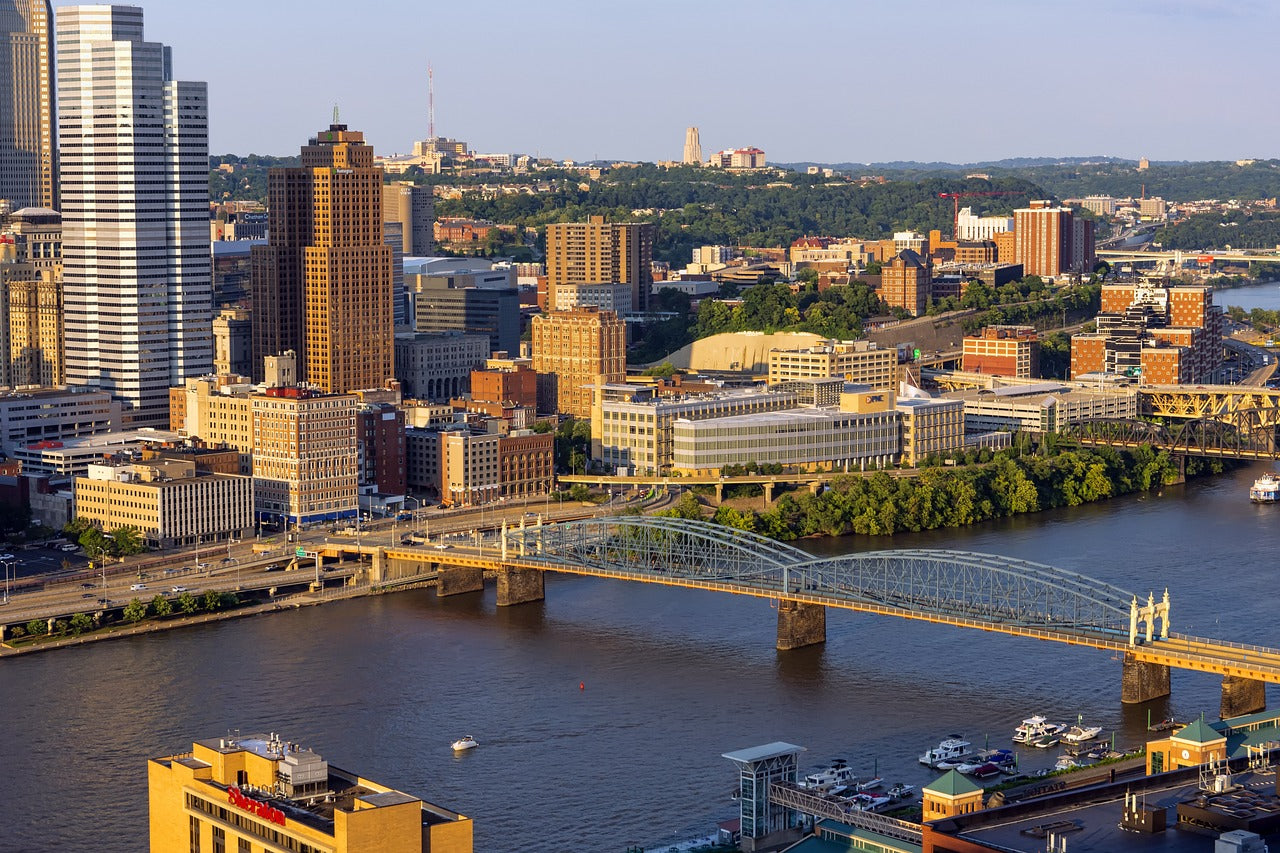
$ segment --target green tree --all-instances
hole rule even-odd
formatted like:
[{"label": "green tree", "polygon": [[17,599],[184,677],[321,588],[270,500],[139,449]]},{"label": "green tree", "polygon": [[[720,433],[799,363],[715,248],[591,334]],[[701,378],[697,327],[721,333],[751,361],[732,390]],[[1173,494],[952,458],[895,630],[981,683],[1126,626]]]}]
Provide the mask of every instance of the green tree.
[{"label": "green tree", "polygon": [[122,616],[124,620],[131,623],[135,623],[139,622],[147,616],[148,609],[146,604],[137,598],[133,598],[123,609]]},{"label": "green tree", "polygon": [[109,535],[111,553],[117,556],[126,556],[142,553],[145,549],[140,530],[136,527],[127,525],[113,530]]},{"label": "green tree", "polygon": [[42,636],[48,631],[48,625],[45,620],[33,619],[26,624],[25,629],[27,635],[34,636]]},{"label": "green tree", "polygon": [[201,604],[203,609],[208,612],[215,612],[221,608],[223,604],[221,595],[217,591],[210,590],[203,596]]},{"label": "green tree", "polygon": [[702,518],[702,506],[694,494],[686,490],[672,506],[658,512],[659,516],[697,520]]},{"label": "green tree", "polygon": [[90,630],[93,626],[93,622],[90,616],[84,613],[76,613],[70,619],[69,626],[71,631],[74,636],[78,636],[85,631]]},{"label": "green tree", "polygon": [[182,614],[189,615],[195,613],[199,607],[199,603],[193,594],[189,592],[182,592],[177,599],[177,608]]},{"label": "green tree", "polygon": [[170,615],[173,611],[173,607],[169,601],[161,594],[157,594],[152,600],[150,604],[151,611],[155,616],[163,618]]}]

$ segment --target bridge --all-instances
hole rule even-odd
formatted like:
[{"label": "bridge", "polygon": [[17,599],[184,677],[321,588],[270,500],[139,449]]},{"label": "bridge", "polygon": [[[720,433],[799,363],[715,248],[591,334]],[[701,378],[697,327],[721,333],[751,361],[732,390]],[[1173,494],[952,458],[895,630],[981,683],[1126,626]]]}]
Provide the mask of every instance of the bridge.
[{"label": "bridge", "polygon": [[1143,604],[1134,594],[1097,579],[1050,566],[1002,556],[947,550],[892,550],[819,558],[784,543],[702,521],[645,516],[614,516],[547,525],[538,523],[503,529],[490,546],[443,551],[412,548],[374,549],[371,583],[385,583],[397,574],[420,576],[423,562],[436,564],[438,596],[482,590],[486,571],[496,575],[498,605],[509,606],[544,599],[546,572],[617,579],[749,596],[777,601],[777,649],[786,650],[825,642],[828,607],[1106,650],[1122,657],[1122,702],[1142,702],[1169,694],[1171,667],[1218,674],[1223,676],[1222,717],[1236,716],[1265,708],[1265,682],[1280,682],[1280,650],[1183,635],[1171,631],[1169,593],[1158,601],[1150,593]]},{"label": "bridge", "polygon": [[1111,262],[1121,261],[1138,262],[1164,262],[1179,266],[1187,262],[1200,262],[1211,263],[1219,261],[1248,263],[1253,262],[1273,262],[1278,259],[1275,251],[1208,250],[1201,252],[1184,251],[1180,250],[1160,251],[1127,250],[1121,249],[1097,249],[1096,253],[1097,259]]},{"label": "bridge", "polygon": [[1104,446],[1133,449],[1146,445],[1180,457],[1192,456],[1260,461],[1280,458],[1280,450],[1277,446],[1274,428],[1263,428],[1251,431],[1237,428],[1218,420],[1206,418],[1167,425],[1134,419],[1100,419],[1073,424],[1060,432],[1063,437],[1085,446]]}]

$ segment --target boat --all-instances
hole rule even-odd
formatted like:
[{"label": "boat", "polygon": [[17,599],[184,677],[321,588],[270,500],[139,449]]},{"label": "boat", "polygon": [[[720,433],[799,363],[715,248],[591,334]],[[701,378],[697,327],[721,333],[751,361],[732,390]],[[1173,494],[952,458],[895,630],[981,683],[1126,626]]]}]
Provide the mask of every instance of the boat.
[{"label": "boat", "polygon": [[887,790],[887,795],[893,799],[899,800],[914,796],[916,786],[904,783],[897,783]]},{"label": "boat", "polygon": [[1020,725],[1016,727],[1012,738],[1015,743],[1032,743],[1045,735],[1054,734],[1059,734],[1067,729],[1064,724],[1049,722],[1044,716],[1036,715],[1030,718],[1024,719]]},{"label": "boat", "polygon": [[1102,726],[1084,726],[1082,720],[1082,716],[1078,716],[1077,724],[1073,726],[1061,736],[1063,741],[1077,744],[1086,742],[1096,738],[1102,731]]},{"label": "boat", "polygon": [[919,762],[928,766],[936,768],[942,763],[947,762],[958,763],[959,759],[966,755],[971,743],[962,739],[961,735],[952,735],[940,742],[936,748],[929,750],[919,756]]},{"label": "boat", "polygon": [[892,802],[892,798],[887,795],[874,795],[866,793],[859,793],[847,798],[847,801],[854,809],[862,811],[876,811],[888,805]]},{"label": "boat", "polygon": [[1058,771],[1075,769],[1081,766],[1077,761],[1069,756],[1060,756],[1054,766],[1054,770]]},{"label": "boat", "polygon": [[1042,749],[1057,745],[1060,741],[1058,734],[1045,734],[1030,743],[1031,746]]},{"label": "boat", "polygon": [[883,785],[883,779],[877,776],[862,782],[857,783],[856,788],[857,792],[868,792],[880,787]]},{"label": "boat", "polygon": [[828,792],[837,786],[845,786],[846,788],[854,783],[857,777],[849,766],[846,759],[836,758],[829,767],[805,776],[803,787],[823,792]]},{"label": "boat", "polygon": [[450,747],[455,751],[465,751],[476,747],[479,745],[472,735],[467,735],[462,738],[454,741]]},{"label": "boat", "polygon": [[989,762],[978,767],[971,773],[975,778],[982,779],[988,779],[1000,775],[1002,771],[1001,767]]},{"label": "boat", "polygon": [[989,765],[995,767],[998,772],[1003,769],[1011,767],[1015,764],[1015,756],[1011,750],[1001,749],[983,750],[976,753],[968,760],[957,765],[953,768],[964,775],[977,775],[978,770]]},{"label": "boat", "polygon": [[1249,491],[1250,500],[1255,503],[1274,503],[1280,501],[1280,478],[1272,473],[1265,473],[1253,483]]}]

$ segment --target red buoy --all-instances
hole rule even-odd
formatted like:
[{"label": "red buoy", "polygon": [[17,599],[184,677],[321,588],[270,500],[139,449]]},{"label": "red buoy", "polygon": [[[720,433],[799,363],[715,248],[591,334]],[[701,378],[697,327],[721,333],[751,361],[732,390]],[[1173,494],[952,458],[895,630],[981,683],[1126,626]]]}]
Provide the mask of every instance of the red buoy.
[{"label": "red buoy", "polygon": [[585,682],[580,682],[579,686],[580,690],[585,690]]}]

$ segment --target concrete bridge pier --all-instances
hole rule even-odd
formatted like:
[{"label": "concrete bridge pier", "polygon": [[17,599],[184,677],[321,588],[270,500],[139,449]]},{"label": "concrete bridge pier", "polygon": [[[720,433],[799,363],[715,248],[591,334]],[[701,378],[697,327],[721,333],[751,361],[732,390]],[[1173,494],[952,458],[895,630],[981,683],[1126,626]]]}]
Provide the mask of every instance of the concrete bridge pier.
[{"label": "concrete bridge pier", "polygon": [[765,504],[767,506],[771,506],[773,503],[773,498],[775,483],[771,481],[762,484]]},{"label": "concrete bridge pier", "polygon": [[385,548],[378,547],[373,553],[370,568],[369,581],[375,585],[384,582],[387,576],[387,558]]},{"label": "concrete bridge pier", "polygon": [[545,573],[536,569],[521,569],[504,566],[496,570],[497,606],[511,606],[545,600]]},{"label": "concrete bridge pier", "polygon": [[826,635],[826,606],[810,604],[781,599],[779,603],[777,626],[777,649],[783,651],[825,643]]},{"label": "concrete bridge pier", "polygon": [[1125,652],[1122,667],[1122,689],[1121,702],[1127,704],[1135,704],[1170,695],[1170,666],[1141,661],[1130,652]]},{"label": "concrete bridge pier", "polygon": [[1220,718],[1225,719],[1263,711],[1266,707],[1265,681],[1227,675],[1223,677],[1220,710]]},{"label": "concrete bridge pier", "polygon": [[714,485],[715,493],[715,501],[717,505],[721,504],[723,501],[724,486],[723,481]]},{"label": "concrete bridge pier", "polygon": [[483,591],[483,569],[477,568],[443,565],[439,567],[436,593],[438,598],[473,592]]}]

